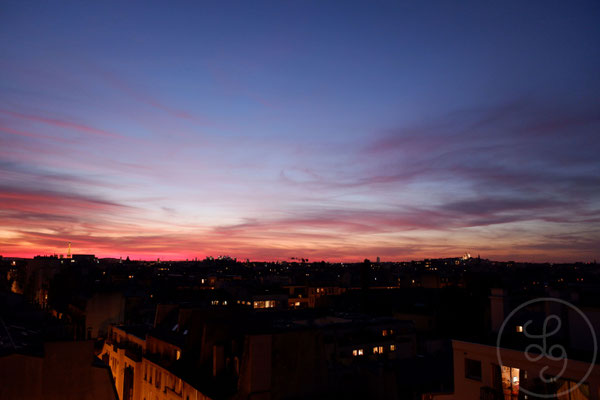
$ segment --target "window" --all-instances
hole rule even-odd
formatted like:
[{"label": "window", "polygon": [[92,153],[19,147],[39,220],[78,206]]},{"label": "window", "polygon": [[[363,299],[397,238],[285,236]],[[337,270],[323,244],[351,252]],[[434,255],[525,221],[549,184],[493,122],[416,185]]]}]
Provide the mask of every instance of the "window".
[{"label": "window", "polygon": [[523,331],[523,326],[519,325],[520,326],[516,326],[516,332],[518,333],[522,333]]},{"label": "window", "polygon": [[382,354],[383,352],[383,346],[377,346],[373,347],[373,354]]},{"label": "window", "polygon": [[[523,398],[523,395],[519,393],[520,378],[527,379],[527,371],[516,368],[492,364],[492,370],[493,386],[494,390],[503,394],[502,398],[511,399]],[[541,387],[535,390],[542,390],[546,394],[554,394],[547,391],[548,387],[544,388]],[[577,400],[587,400],[587,398],[581,398],[577,397]],[[563,398],[566,400],[571,400],[567,397]],[[563,397],[559,396],[561,400]]]},{"label": "window", "polygon": [[482,376],[482,372],[481,361],[465,358],[465,377],[469,379],[478,380],[476,381],[481,381]]},{"label": "window", "polygon": [[561,395],[557,398],[568,400],[588,400],[591,398],[591,394],[589,384],[586,382],[578,384],[576,381],[562,378],[554,379],[555,393]]},{"label": "window", "polygon": [[276,307],[276,301],[274,300],[267,300],[265,301],[254,301],[254,308],[264,309],[265,308],[272,308]]},{"label": "window", "polygon": [[363,349],[354,349],[353,352],[353,356],[362,356],[364,354]]},{"label": "window", "polygon": [[390,347],[390,351],[392,351],[392,352],[396,350],[396,346],[395,344],[391,344]]},{"label": "window", "polygon": [[180,350],[176,350],[176,360],[179,360],[181,356],[181,352]]},{"label": "window", "polygon": [[388,331],[387,330],[383,330],[382,332],[382,336],[387,336],[388,335]]}]

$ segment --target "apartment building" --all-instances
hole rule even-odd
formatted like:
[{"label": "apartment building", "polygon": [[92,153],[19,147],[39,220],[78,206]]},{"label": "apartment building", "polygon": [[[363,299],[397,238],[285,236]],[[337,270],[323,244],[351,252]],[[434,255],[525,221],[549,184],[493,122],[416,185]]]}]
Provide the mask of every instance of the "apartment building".
[{"label": "apartment building", "polygon": [[[426,394],[423,400],[502,400],[535,399],[537,395],[565,400],[600,400],[600,366],[586,362],[568,359],[562,360],[552,360],[546,357],[535,362],[522,351],[502,348],[498,352],[496,346],[458,341],[453,341],[454,371],[454,392],[450,394]],[[501,364],[498,355],[500,354]]]}]

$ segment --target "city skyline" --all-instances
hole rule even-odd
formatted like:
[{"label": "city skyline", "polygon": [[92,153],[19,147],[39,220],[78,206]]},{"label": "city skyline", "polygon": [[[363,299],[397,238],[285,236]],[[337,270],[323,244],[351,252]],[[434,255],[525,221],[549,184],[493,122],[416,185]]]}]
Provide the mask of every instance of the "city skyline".
[{"label": "city skyline", "polygon": [[600,76],[600,4],[591,1],[575,4],[538,2],[435,4],[293,3],[186,4],[175,8],[153,1],[142,7],[118,3],[31,4],[5,1],[0,22],[0,256],[22,257],[65,252],[70,241],[74,252],[115,258],[182,260],[222,255],[268,261],[299,257],[325,261],[396,260],[457,257],[467,252],[490,259],[541,262],[591,261],[600,258]]}]

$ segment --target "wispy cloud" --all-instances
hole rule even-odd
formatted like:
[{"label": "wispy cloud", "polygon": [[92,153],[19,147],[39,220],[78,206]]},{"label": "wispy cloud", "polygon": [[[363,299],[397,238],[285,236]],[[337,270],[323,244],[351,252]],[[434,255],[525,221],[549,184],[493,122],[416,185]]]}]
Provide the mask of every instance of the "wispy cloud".
[{"label": "wispy cloud", "polygon": [[95,135],[107,138],[123,138],[123,136],[119,134],[107,131],[83,124],[61,119],[51,118],[36,115],[26,114],[5,110],[0,110],[0,113],[30,122],[47,124],[52,126],[76,131],[80,133]]},{"label": "wispy cloud", "polygon": [[[211,145],[185,148],[179,143],[150,143],[146,146],[129,146],[114,157],[97,154],[84,146],[83,152],[66,158],[44,126],[108,139],[118,137],[105,130],[64,119],[43,117],[24,112],[0,111],[11,124],[1,129],[16,140],[27,139],[14,147],[28,159],[7,158],[0,166],[5,175],[0,180],[1,229],[13,239],[2,241],[2,251],[17,255],[30,248],[51,252],[59,251],[69,240],[82,251],[108,255],[129,255],[138,257],[185,258],[226,253],[243,258],[287,258],[301,255],[315,258],[348,260],[379,256],[401,259],[411,257],[459,254],[469,249],[509,258],[545,257],[549,259],[575,259],[577,254],[596,256],[597,233],[586,233],[585,226],[600,222],[600,168],[592,156],[596,137],[589,134],[600,125],[596,112],[551,109],[521,101],[495,108],[459,111],[426,123],[384,131],[364,141],[331,142],[327,146],[286,140],[263,142],[256,153],[248,153],[255,144],[250,138],[213,140]],[[132,91],[131,96],[180,120],[189,117]],[[189,212],[194,201],[199,213],[192,223],[178,211],[177,203]],[[233,223],[220,223],[203,209],[219,210]],[[36,153],[35,140],[50,142]],[[52,165],[42,165],[40,155],[53,160]],[[56,134],[56,143],[65,143],[65,137]]]}]

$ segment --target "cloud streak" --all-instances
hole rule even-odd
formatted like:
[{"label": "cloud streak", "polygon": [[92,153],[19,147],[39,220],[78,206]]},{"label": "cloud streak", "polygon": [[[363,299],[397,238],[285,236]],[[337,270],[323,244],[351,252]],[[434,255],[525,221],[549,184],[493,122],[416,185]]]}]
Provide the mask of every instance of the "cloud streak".
[{"label": "cloud streak", "polygon": [[0,110],[0,113],[30,122],[41,123],[60,128],[72,130],[82,133],[108,138],[123,138],[123,136],[118,134],[95,128],[87,125],[64,120],[61,119],[51,118],[35,115],[19,113],[7,110]]},{"label": "cloud streak", "polygon": [[[600,258],[597,227],[600,219],[600,110],[598,106],[600,56],[589,49],[599,48],[598,9],[584,5],[523,6],[518,13],[499,14],[483,2],[468,11],[454,6],[439,14],[416,3],[408,15],[404,7],[388,6],[384,12],[358,5],[330,14],[310,4],[250,8],[228,13],[211,5],[139,9],[125,4],[119,10],[128,18],[116,19],[105,8],[79,1],[63,9],[29,10],[18,2],[6,6],[7,19],[0,29],[8,37],[0,46],[6,61],[0,62],[0,160],[0,254],[9,255],[62,252],[69,240],[78,251],[106,256],[181,258],[218,254],[265,259],[308,256],[312,259],[357,260],[379,256],[398,259],[459,255],[467,251],[487,257],[551,261]],[[83,22],[72,15],[97,15]]]},{"label": "cloud streak", "polygon": [[[489,145],[470,130],[474,127],[482,130],[511,125],[507,121],[522,120],[522,108],[502,107],[499,111],[474,117],[466,113],[465,120],[434,124],[437,128],[408,130],[392,141],[388,137],[376,138],[365,149],[358,146],[353,169],[324,170],[318,163],[312,166],[291,166],[282,168],[276,182],[282,187],[291,187],[300,193],[315,193],[316,206],[283,204],[272,217],[256,216],[243,217],[239,223],[201,226],[193,223],[167,223],[143,210],[100,197],[74,193],[72,187],[100,188],[101,182],[80,176],[27,170],[12,164],[5,164],[6,169],[32,178],[34,182],[49,181],[49,188],[0,185],[0,203],[6,227],[26,244],[56,249],[66,239],[86,249],[112,255],[125,253],[143,257],[158,255],[177,258],[219,253],[243,257],[284,258],[304,254],[314,257],[348,259],[372,252],[390,257],[429,256],[424,252],[431,251],[446,255],[466,247],[492,250],[472,230],[501,239],[502,246],[511,245],[510,257],[526,253],[545,254],[556,259],[576,253],[594,255],[595,234],[582,234],[585,225],[596,224],[600,221],[600,211],[597,206],[600,182],[594,168],[580,169],[575,155],[556,165],[543,153],[535,153],[518,166],[510,165],[511,160],[526,156],[528,150],[516,147],[523,134],[545,126],[550,137],[565,129],[587,129],[597,123],[595,118],[559,117],[565,123],[530,122],[516,124],[520,127],[500,137],[492,136],[503,144],[497,146]],[[493,234],[497,227],[515,226],[528,231],[541,224],[556,232],[551,236],[541,235],[519,245],[516,236],[507,241],[505,234]],[[393,201],[388,197],[401,187],[409,195],[420,185],[433,183],[440,188],[428,191],[434,196],[416,203],[409,199]],[[332,196],[339,199],[338,207],[320,204],[320,200]],[[176,207],[158,206],[163,211],[177,221]],[[367,197],[389,199],[380,204],[368,202]],[[357,195],[366,197],[360,204],[347,200]],[[452,185],[463,189],[454,193],[447,191]],[[446,242],[448,235],[458,238],[454,244]],[[14,242],[3,248],[20,248]],[[152,171],[152,165],[146,165],[142,169]],[[411,243],[410,236],[422,238]]]}]

